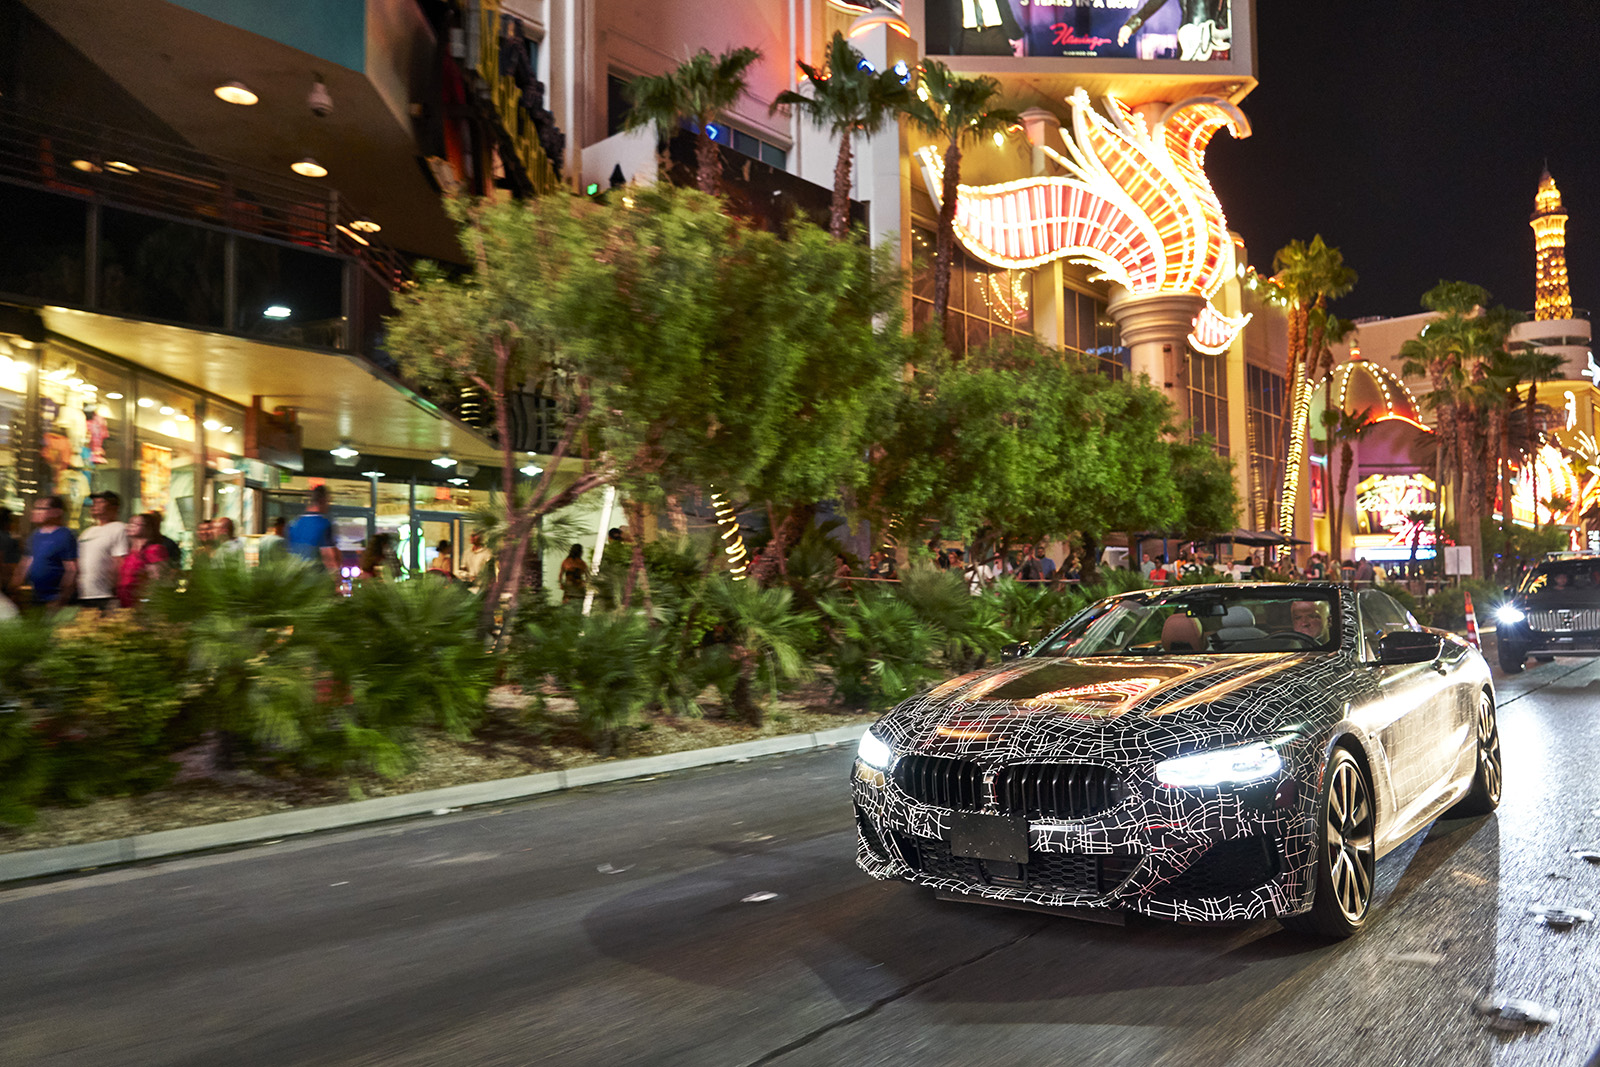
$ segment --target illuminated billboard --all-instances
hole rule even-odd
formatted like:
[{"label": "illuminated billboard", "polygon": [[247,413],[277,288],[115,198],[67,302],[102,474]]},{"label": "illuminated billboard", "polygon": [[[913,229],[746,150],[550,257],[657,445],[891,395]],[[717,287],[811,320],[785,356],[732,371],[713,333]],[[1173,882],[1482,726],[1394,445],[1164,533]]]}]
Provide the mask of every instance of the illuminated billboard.
[{"label": "illuminated billboard", "polygon": [[1234,58],[1232,37],[1234,0],[925,0],[925,44],[929,55],[1059,58],[1095,58],[1154,61],[1229,62]]}]

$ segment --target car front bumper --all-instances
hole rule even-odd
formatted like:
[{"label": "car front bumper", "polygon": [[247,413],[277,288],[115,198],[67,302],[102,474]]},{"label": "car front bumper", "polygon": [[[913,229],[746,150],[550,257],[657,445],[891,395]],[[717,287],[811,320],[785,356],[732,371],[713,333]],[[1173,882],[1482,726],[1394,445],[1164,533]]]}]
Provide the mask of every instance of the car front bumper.
[{"label": "car front bumper", "polygon": [[1086,819],[1027,819],[1027,854],[1023,861],[962,855],[951,839],[955,809],[920,802],[898,786],[893,777],[856,762],[853,789],[858,837],[857,865],[874,878],[906,881],[970,899],[1057,909],[1127,909],[1159,919],[1194,922],[1260,919],[1299,913],[1308,906],[1315,845],[1314,792],[1287,775],[1239,789],[1171,789],[1132,781],[1128,795],[1113,807]]}]

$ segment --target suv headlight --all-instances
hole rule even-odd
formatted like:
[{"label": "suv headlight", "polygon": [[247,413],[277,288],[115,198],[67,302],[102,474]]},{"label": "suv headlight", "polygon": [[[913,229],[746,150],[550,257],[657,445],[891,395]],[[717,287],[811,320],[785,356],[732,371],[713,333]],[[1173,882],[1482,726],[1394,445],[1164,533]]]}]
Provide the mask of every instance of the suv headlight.
[{"label": "suv headlight", "polygon": [[1496,617],[1499,622],[1509,624],[1519,623],[1525,620],[1526,613],[1514,605],[1508,603],[1499,607],[1496,612]]},{"label": "suv headlight", "polygon": [[870,728],[863,735],[858,747],[857,759],[865,765],[880,771],[887,771],[893,757],[893,752],[889,745],[881,739]]},{"label": "suv headlight", "polygon": [[1263,741],[1247,745],[1206,751],[1159,761],[1155,768],[1158,781],[1163,785],[1173,787],[1240,785],[1274,777],[1283,770],[1283,759],[1274,747]]}]

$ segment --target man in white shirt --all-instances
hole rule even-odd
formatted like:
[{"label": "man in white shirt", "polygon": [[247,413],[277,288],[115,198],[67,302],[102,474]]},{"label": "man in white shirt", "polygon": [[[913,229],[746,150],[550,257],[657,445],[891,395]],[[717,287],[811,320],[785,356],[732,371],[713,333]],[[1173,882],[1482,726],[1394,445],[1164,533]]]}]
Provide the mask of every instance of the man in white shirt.
[{"label": "man in white shirt", "polygon": [[83,606],[105,611],[113,604],[121,562],[130,550],[125,524],[120,519],[120,495],[110,490],[92,494],[90,499],[93,524],[78,535],[78,564],[80,600]]},{"label": "man in white shirt", "polygon": [[230,561],[237,564],[245,561],[245,546],[243,540],[237,537],[233,520],[228,517],[221,517],[212,520],[214,547],[212,557],[214,562]]}]

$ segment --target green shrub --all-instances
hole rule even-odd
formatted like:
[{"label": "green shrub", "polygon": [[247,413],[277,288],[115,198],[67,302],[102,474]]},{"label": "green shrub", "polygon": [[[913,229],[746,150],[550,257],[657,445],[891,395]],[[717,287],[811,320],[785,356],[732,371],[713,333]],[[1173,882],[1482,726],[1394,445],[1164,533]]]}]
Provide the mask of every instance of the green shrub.
[{"label": "green shrub", "polygon": [[973,596],[962,576],[956,571],[942,571],[930,565],[907,566],[892,594],[910,607],[919,621],[929,628],[947,666],[958,673],[964,673],[997,656],[1010,635],[1004,623],[1002,600],[993,594]]},{"label": "green shrub", "polygon": [[596,612],[585,618],[576,611],[565,609],[531,625],[518,643],[517,673],[523,684],[542,689],[548,681],[574,700],[581,729],[589,740],[607,754],[622,742],[626,731],[636,725],[643,709],[658,698],[656,661],[664,650],[657,631],[641,611]]},{"label": "green shrub", "polygon": [[129,616],[107,618],[96,612],[70,612],[0,625],[0,677],[7,695],[0,733],[0,817],[25,820],[32,801],[45,798],[79,802],[98,796],[146,790],[166,783],[177,767],[167,758],[175,746],[173,725],[182,706],[182,645],[170,633],[142,628]]},{"label": "green shrub", "polygon": [[345,636],[339,647],[349,655],[336,673],[350,680],[359,726],[376,730],[403,747],[413,723],[427,722],[457,737],[466,737],[481,718],[495,667],[476,631],[480,601],[461,584],[434,580],[360,583],[337,613],[337,630]]},{"label": "green shrub", "polygon": [[306,756],[319,764],[330,758],[326,746],[338,749],[347,717],[348,679],[333,676],[329,651],[345,639],[331,619],[340,601],[326,571],[293,556],[265,561],[258,567],[221,562],[194,568],[185,589],[155,588],[147,605],[152,618],[180,632],[185,640],[188,689],[185,723],[193,736],[217,732],[231,756],[297,761]]},{"label": "green shrub", "polygon": [[37,670],[51,644],[51,629],[47,620],[40,616],[28,615],[0,622],[0,823],[25,824],[34,819],[34,803],[43,795],[49,784],[49,765],[46,750],[25,696],[38,678]]},{"label": "green shrub", "polygon": [[999,580],[991,587],[991,593],[1000,605],[1005,629],[1010,640],[1036,643],[1084,607],[1089,601],[1085,592],[1070,586],[1054,589],[1042,584],[1024,583],[1007,577]]},{"label": "green shrub", "polygon": [[946,673],[929,667],[929,661],[941,634],[920,618],[907,602],[883,590],[863,590],[856,599],[825,603],[822,607],[830,623],[832,641],[825,658],[833,672],[833,685],[838,696],[851,706],[876,709],[890,707]]},{"label": "green shrub", "polygon": [[765,709],[763,699],[774,699],[780,690],[810,675],[803,650],[813,645],[818,618],[815,612],[796,610],[790,589],[779,587],[764,589],[751,580],[734,581],[721,574],[710,577],[704,587],[704,602],[717,621],[707,637],[726,646],[728,657],[738,669],[729,698],[738,715],[755,725],[763,723]]}]

